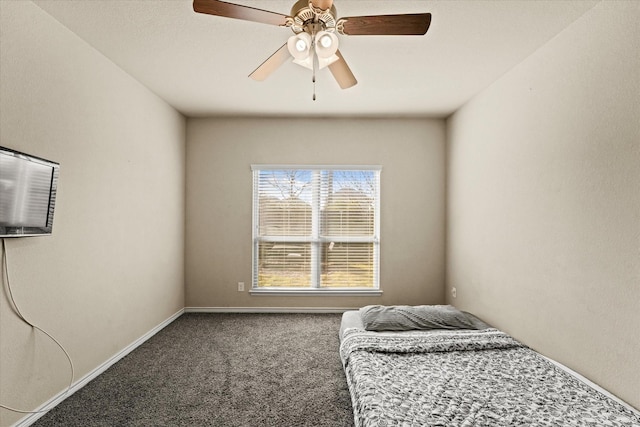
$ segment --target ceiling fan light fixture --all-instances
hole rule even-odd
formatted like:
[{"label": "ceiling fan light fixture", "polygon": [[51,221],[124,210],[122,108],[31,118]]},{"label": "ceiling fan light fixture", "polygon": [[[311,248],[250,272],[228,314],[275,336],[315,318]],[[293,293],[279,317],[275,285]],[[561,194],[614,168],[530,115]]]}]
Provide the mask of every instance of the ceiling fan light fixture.
[{"label": "ceiling fan light fixture", "polygon": [[318,57],[324,58],[328,58],[334,55],[338,49],[338,38],[334,33],[326,31],[320,31],[315,37],[315,47]]},{"label": "ceiling fan light fixture", "polygon": [[313,54],[311,54],[305,59],[296,59],[294,58],[293,62],[303,67],[313,70]]},{"label": "ceiling fan light fixture", "polygon": [[319,43],[322,47],[326,48],[330,48],[332,46],[333,42],[332,38],[327,34],[325,34],[320,37],[319,39],[320,43]]},{"label": "ceiling fan light fixture", "polygon": [[287,45],[290,55],[296,60],[305,60],[311,56],[312,56],[311,48],[312,42],[311,36],[308,34],[303,32],[292,36],[288,40]]},{"label": "ceiling fan light fixture", "polygon": [[340,59],[337,55],[336,56],[335,54],[330,57],[326,58],[322,58],[318,56],[318,69],[322,69],[332,64]]},{"label": "ceiling fan light fixture", "polygon": [[339,60],[339,58],[336,54],[339,44],[337,36],[334,33],[326,31],[320,31],[315,37],[315,51],[317,55],[319,69],[322,69]]}]

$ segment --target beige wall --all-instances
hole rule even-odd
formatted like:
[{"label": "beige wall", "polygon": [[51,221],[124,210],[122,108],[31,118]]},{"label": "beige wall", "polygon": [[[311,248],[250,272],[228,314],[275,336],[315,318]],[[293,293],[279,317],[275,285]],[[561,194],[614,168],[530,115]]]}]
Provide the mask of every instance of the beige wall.
[{"label": "beige wall", "polygon": [[[74,361],[77,380],[100,365],[128,345],[183,308],[184,176],[185,119],[169,106],[32,3],[1,1],[0,78],[0,145],[58,161],[62,165],[52,236],[15,239],[7,239],[9,273],[14,296],[24,315],[56,337],[67,349]],[[9,306],[6,289],[3,285],[0,295],[0,403],[32,410],[66,387],[69,373],[66,359],[49,339],[20,322]],[[0,409],[0,426],[8,426],[23,416]]]},{"label": "beige wall", "polygon": [[[292,119],[219,119],[189,119],[187,125],[187,173],[186,306],[200,307],[356,307],[368,304],[441,303],[444,299],[444,120]],[[252,183],[251,164],[351,164],[382,165],[381,182],[381,288],[384,293],[381,297],[303,297],[258,296],[237,291],[237,282],[244,281],[248,290],[251,282],[251,261]]]},{"label": "beige wall", "polygon": [[448,192],[447,289],[457,287],[457,298],[448,300],[457,306],[473,312],[537,350],[564,363],[640,409],[640,341],[637,328],[640,324],[640,69],[640,3],[602,2],[448,119]]},{"label": "beige wall", "polygon": [[[443,303],[446,264],[448,287],[457,286],[458,297],[448,301],[477,314],[547,355],[556,358],[640,408],[639,340],[631,334],[640,322],[640,172],[639,39],[637,3],[603,2],[448,119],[448,215],[445,222],[445,123],[440,120],[394,119],[192,119],[188,121],[32,3],[0,1],[0,145],[59,161],[62,167],[53,236],[7,240],[9,267],[14,295],[25,315],[57,337],[72,354],[78,379],[183,307],[355,307],[373,303],[390,304]],[[236,290],[237,281],[251,282],[251,163],[340,164],[382,164],[381,297],[292,297],[254,296]],[[0,293],[0,403],[33,409],[63,389],[67,382],[66,360],[50,341],[21,323],[10,309],[5,286]],[[22,416],[0,409],[0,426],[11,425]],[[185,208],[185,161],[188,187]]]}]

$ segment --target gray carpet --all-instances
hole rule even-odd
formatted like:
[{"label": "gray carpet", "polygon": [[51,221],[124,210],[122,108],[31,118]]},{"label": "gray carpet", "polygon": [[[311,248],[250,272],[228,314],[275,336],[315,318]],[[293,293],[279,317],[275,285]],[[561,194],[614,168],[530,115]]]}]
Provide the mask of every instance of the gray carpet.
[{"label": "gray carpet", "polygon": [[353,421],[350,398],[338,353],[340,314],[185,314],[37,421],[34,426],[329,426],[353,426]]}]

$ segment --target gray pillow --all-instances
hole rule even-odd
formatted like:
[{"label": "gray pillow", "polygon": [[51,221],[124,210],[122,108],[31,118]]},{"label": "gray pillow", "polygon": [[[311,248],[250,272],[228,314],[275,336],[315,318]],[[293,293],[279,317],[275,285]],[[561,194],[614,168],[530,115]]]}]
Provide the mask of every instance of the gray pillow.
[{"label": "gray pillow", "polygon": [[417,330],[444,329],[478,329],[475,322],[462,312],[450,305],[391,306],[371,305],[359,309],[362,321],[366,330],[371,331],[394,331]]},{"label": "gray pillow", "polygon": [[492,328],[492,326],[470,313],[465,311],[462,311],[468,319],[475,327],[476,328],[474,329],[481,330]]}]

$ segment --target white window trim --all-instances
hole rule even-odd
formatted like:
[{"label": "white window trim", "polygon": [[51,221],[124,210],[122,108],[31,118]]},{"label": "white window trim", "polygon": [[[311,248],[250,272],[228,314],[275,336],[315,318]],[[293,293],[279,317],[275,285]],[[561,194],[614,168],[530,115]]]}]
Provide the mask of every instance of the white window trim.
[{"label": "white window trim", "polygon": [[249,292],[250,295],[263,296],[336,296],[381,296],[384,292],[380,289],[358,289],[336,288],[329,289],[325,288],[251,288]]},{"label": "white window trim", "polygon": [[364,170],[381,171],[382,167],[379,165],[316,165],[294,164],[289,164],[285,165],[279,164],[267,164],[263,165],[259,164],[251,164],[251,170],[285,170],[292,169],[315,170],[359,170],[366,171]]},{"label": "white window trim", "polygon": [[[259,288],[255,287],[255,279],[252,278],[252,285],[249,290],[249,295],[265,296],[382,296],[383,292],[380,283],[380,263],[379,259],[380,253],[379,239],[380,233],[380,182],[378,182],[378,196],[376,200],[376,209],[378,214],[375,219],[376,239],[378,255],[378,267],[374,272],[374,280],[375,288],[318,288],[314,287],[304,288]],[[251,169],[253,176],[253,171],[260,170],[286,170],[290,169],[313,170],[363,170],[381,171],[383,166],[377,165],[310,165],[252,164]],[[257,269],[257,265],[259,261],[256,252],[256,234],[257,228],[255,211],[256,207],[253,201],[252,212],[252,277]],[[352,238],[348,240],[358,241],[358,238]],[[326,237],[323,239],[317,238],[318,241],[325,241]],[[252,199],[254,199],[254,194],[252,190]]]}]

